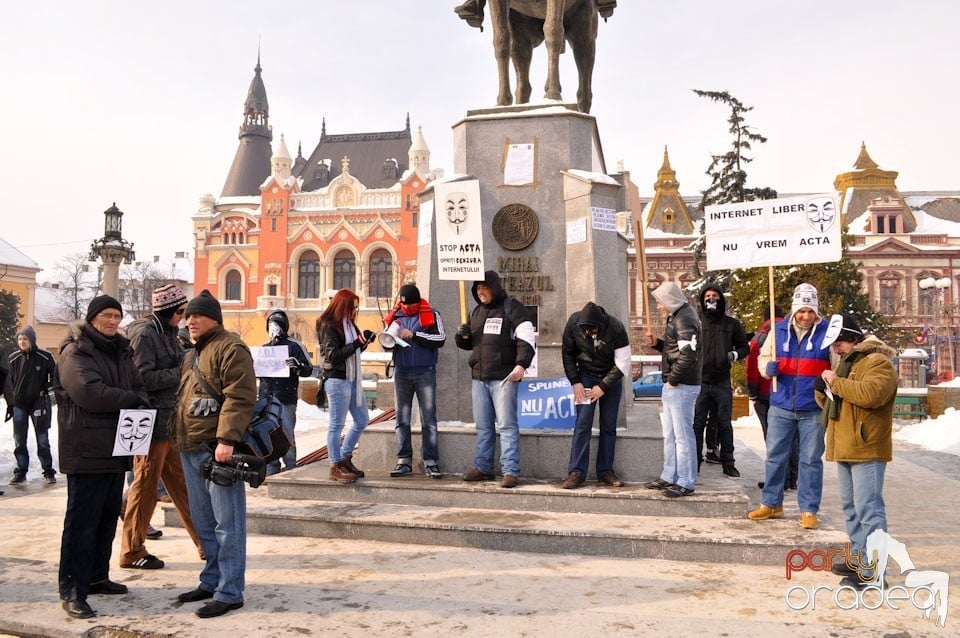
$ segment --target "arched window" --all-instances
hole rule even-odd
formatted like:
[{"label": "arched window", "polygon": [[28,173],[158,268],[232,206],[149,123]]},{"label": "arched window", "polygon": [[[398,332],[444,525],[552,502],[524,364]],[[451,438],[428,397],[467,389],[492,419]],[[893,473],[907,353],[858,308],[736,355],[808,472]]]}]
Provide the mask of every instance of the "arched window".
[{"label": "arched window", "polygon": [[315,251],[309,250],[302,254],[299,260],[298,277],[298,298],[305,298],[314,299],[319,298],[320,287],[319,276],[320,264],[318,255]]},{"label": "arched window", "polygon": [[386,249],[378,249],[372,253],[370,258],[369,271],[369,296],[373,297],[386,298],[392,297],[392,262],[390,254]]},{"label": "arched window", "polygon": [[347,288],[352,290],[356,290],[356,282],[355,278],[356,266],[355,260],[353,254],[348,250],[342,250],[334,257],[334,276],[333,285],[334,289],[340,289]]},{"label": "arched window", "polygon": [[226,274],[225,281],[225,299],[229,301],[242,301],[241,292],[242,278],[240,272],[236,270],[231,270]]}]

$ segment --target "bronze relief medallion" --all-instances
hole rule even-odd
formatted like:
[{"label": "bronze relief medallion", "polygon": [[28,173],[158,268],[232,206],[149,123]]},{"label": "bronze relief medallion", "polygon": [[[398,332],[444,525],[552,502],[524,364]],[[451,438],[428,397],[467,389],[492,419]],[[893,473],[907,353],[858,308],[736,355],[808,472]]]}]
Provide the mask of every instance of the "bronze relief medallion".
[{"label": "bronze relief medallion", "polygon": [[539,220],[534,210],[524,204],[508,204],[500,209],[495,215],[492,222],[492,230],[494,238],[501,247],[510,250],[522,250],[531,245],[538,235],[539,229]]}]

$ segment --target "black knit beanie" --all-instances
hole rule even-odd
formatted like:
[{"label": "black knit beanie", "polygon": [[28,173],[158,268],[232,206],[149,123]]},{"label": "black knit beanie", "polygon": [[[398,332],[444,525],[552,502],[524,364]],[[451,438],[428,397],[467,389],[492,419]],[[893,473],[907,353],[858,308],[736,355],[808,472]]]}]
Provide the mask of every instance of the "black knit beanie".
[{"label": "black knit beanie", "polygon": [[195,297],[187,303],[184,315],[187,318],[194,314],[202,315],[213,319],[222,325],[223,321],[221,308],[220,304],[216,298],[212,296],[210,292],[205,289],[199,295]]},{"label": "black knit beanie", "polygon": [[123,310],[121,305],[114,297],[107,295],[101,295],[92,299],[88,307],[85,319],[87,323],[90,323],[94,317],[104,310],[110,308],[120,311],[122,318]]}]

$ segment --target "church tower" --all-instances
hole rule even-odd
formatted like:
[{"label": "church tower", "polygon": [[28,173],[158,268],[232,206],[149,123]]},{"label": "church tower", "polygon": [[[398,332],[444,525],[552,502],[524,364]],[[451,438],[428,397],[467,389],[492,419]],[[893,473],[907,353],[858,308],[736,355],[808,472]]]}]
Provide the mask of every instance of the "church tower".
[{"label": "church tower", "polygon": [[408,157],[409,167],[415,171],[422,179],[426,179],[430,172],[430,152],[422,132],[422,126],[418,126],[418,130],[408,152]]},{"label": "church tower", "polygon": [[261,75],[261,67],[258,53],[255,75],[250,84],[244,106],[243,120],[239,132],[239,145],[221,193],[221,198],[260,196],[260,186],[271,173],[271,152],[272,130],[269,124],[269,107],[264,84]]},{"label": "church tower", "polygon": [[667,150],[665,146],[662,166],[658,172],[658,179],[654,185],[655,193],[653,200],[647,208],[645,223],[646,228],[656,228],[666,233],[686,235],[693,233],[694,229],[693,223],[686,205],[681,197],[675,171],[671,167]]}]

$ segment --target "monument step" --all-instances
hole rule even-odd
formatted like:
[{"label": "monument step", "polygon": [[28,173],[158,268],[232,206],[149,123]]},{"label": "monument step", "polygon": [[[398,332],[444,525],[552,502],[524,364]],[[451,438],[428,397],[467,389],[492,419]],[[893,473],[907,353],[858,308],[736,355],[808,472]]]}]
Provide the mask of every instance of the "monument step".
[{"label": "monument step", "polygon": [[[751,521],[745,518],[729,519],[680,516],[645,516],[404,505],[358,501],[289,500],[272,498],[262,493],[249,493],[247,518],[249,533],[326,538],[350,538],[397,543],[481,548],[492,550],[630,558],[653,558],[698,562],[782,565],[790,551],[800,547],[804,551],[836,549],[843,546],[846,536],[840,530],[821,530],[814,532],[801,530],[797,520]],[[167,512],[177,516],[171,507]]]},{"label": "monument step", "polygon": [[674,499],[664,496],[660,490],[650,490],[637,483],[629,483],[621,488],[601,486],[592,481],[575,490],[561,489],[559,480],[548,481],[523,478],[516,489],[499,488],[499,481],[465,482],[460,475],[447,475],[441,480],[432,479],[418,473],[392,479],[383,471],[368,471],[365,478],[353,484],[343,485],[328,479],[329,465],[323,461],[269,477],[266,484],[270,498],[335,502],[364,502],[410,506],[511,511],[522,511],[581,514],[646,516],[671,516],[711,518],[744,518],[749,510],[749,500],[737,482],[705,476],[698,481],[696,493],[689,497]]}]

